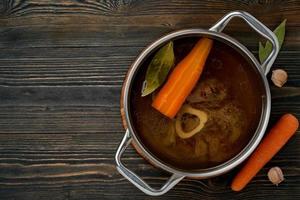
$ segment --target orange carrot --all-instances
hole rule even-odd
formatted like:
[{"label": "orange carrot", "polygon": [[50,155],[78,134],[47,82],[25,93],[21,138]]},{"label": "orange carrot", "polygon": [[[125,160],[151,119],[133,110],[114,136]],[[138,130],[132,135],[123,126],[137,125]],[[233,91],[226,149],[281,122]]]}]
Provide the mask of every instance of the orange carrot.
[{"label": "orange carrot", "polygon": [[280,119],[270,131],[268,135],[263,139],[261,143],[258,147],[250,157],[246,163],[240,171],[235,177],[231,185],[231,189],[234,191],[239,191],[243,189],[259,171],[286,143],[294,134],[298,130],[299,122],[297,118],[291,114],[284,114]]},{"label": "orange carrot", "polygon": [[152,106],[160,112],[170,118],[173,118],[179,110],[184,102],[186,98],[190,93],[196,84],[202,72],[207,58],[210,51],[212,47],[213,41],[207,38],[201,38],[195,46],[187,56],[176,66],[166,82],[153,101]]}]

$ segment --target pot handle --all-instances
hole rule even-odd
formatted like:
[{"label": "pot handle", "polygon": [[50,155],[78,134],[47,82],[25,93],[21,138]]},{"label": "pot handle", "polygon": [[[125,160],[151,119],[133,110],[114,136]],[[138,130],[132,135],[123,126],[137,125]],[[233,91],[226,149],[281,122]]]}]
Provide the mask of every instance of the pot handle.
[{"label": "pot handle", "polygon": [[279,45],[278,40],[274,33],[270,30],[263,24],[254,17],[248,13],[243,11],[234,11],[227,14],[214,25],[209,29],[210,31],[221,32],[233,17],[237,17],[241,18],[257,32],[271,42],[272,46],[272,51],[265,61],[261,64],[261,66],[264,71],[265,75],[268,73],[276,58],[279,51]]},{"label": "pot handle", "polygon": [[165,194],[167,192],[172,188],[179,182],[184,178],[184,176],[173,174],[163,186],[159,189],[155,189],[151,187],[143,180],[137,175],[133,172],[124,166],[121,161],[121,157],[124,152],[128,146],[132,141],[132,138],[130,133],[128,129],[127,128],[125,135],[120,144],[117,150],[115,157],[116,162],[118,171],[133,184],[142,191],[147,194],[153,196],[157,196]]}]

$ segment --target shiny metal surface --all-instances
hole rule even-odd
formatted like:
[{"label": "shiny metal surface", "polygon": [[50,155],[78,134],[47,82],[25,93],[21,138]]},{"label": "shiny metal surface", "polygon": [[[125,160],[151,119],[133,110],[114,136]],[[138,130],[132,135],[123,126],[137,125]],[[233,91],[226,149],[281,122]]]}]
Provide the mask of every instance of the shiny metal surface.
[{"label": "shiny metal surface", "polygon": [[134,185],[145,193],[152,196],[159,196],[167,192],[168,191],[184,178],[184,176],[180,175],[174,173],[163,186],[159,189],[154,189],[133,172],[125,167],[122,163],[121,161],[121,157],[124,152],[132,140],[131,134],[130,134],[129,130],[127,130],[123,139],[117,151],[116,156],[117,170]]},{"label": "shiny metal surface", "polygon": [[249,13],[242,11],[236,11],[229,13],[226,15],[213,26],[208,30],[219,32],[221,32],[226,26],[233,17],[237,17],[241,18],[257,32],[264,37],[270,41],[273,47],[272,51],[265,61],[261,64],[261,66],[264,70],[266,75],[269,71],[276,58],[279,51],[279,44],[277,39],[273,32],[271,31],[263,24],[251,15]]},{"label": "shiny metal surface", "polygon": [[[123,100],[126,120],[128,128],[124,137],[118,149],[115,157],[118,171],[138,188],[149,195],[156,196],[164,194],[185,177],[198,178],[207,178],[217,176],[227,172],[243,162],[254,150],[262,139],[269,120],[271,106],[270,89],[266,77],[265,77],[277,56],[279,49],[277,38],[268,28],[248,13],[241,11],[234,11],[224,16],[224,17],[208,30],[200,29],[188,29],[176,31],[160,38],[147,47],[139,56],[133,64],[126,80]],[[237,50],[255,66],[259,74],[265,90],[265,95],[262,100],[262,110],[260,122],[254,135],[248,144],[241,152],[231,159],[222,164],[211,168],[189,171],[178,169],[166,164],[157,158],[145,148],[134,131],[132,125],[129,107],[129,101],[132,83],[137,71],[145,59],[155,50],[168,41],[185,36],[204,36],[221,41],[231,46]],[[133,139],[141,151],[142,151],[143,155],[158,167],[171,173],[171,177],[161,189],[157,190],[152,188],[134,173],[124,166],[121,161],[121,157],[126,148]],[[272,52],[265,62],[261,65],[249,50],[233,38],[220,32],[233,17],[238,17],[242,18],[255,30],[271,42],[273,46]]]}]

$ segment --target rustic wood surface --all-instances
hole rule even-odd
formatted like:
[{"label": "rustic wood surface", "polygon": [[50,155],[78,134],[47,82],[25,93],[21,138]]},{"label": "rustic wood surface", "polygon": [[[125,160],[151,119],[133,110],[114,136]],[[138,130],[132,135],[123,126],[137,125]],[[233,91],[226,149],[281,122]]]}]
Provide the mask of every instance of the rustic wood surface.
[{"label": "rustic wood surface", "polygon": [[[144,47],[160,36],[173,30],[194,27],[208,28],[227,12],[238,9],[248,11],[272,29],[284,19],[287,18],[287,29],[286,40],[274,66],[283,68],[289,73],[289,79],[285,88],[280,89],[272,88],[273,99],[272,106],[271,124],[286,112],[291,112],[300,117],[300,1],[295,0],[281,1],[263,0],[219,1],[175,0],[171,1],[113,0],[0,0],[0,185],[0,200],[20,199],[24,200],[51,199],[57,200],[94,199],[249,199],[300,199],[300,137],[298,133],[251,182],[246,189],[239,193],[233,193],[228,186],[235,171],[220,177],[207,180],[195,180],[185,179],[164,196],[155,198],[146,196],[120,175],[115,169],[114,156],[117,147],[124,133],[119,110],[119,102],[122,83],[129,66]],[[130,147],[124,158],[125,163],[154,187],[159,187],[169,175],[159,169],[155,169],[146,162]],[[253,53],[257,54],[258,36],[244,23],[238,19],[231,22],[225,32],[235,37],[247,46]],[[286,180],[278,187],[271,185],[267,179],[266,173],[269,168],[276,165],[283,169]]]}]

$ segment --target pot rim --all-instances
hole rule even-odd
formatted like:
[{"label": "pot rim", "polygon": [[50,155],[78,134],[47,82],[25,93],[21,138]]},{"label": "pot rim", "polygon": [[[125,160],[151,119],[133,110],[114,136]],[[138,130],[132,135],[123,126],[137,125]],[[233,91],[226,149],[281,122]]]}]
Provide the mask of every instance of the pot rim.
[{"label": "pot rim", "polygon": [[[125,82],[123,101],[123,105],[127,127],[130,133],[138,147],[150,162],[166,171],[183,176],[198,178],[209,178],[223,174],[234,168],[245,160],[251,154],[261,141],[267,127],[270,115],[271,105],[271,98],[269,85],[263,69],[254,56],[246,47],[233,38],[223,33],[202,29],[198,28],[196,29],[184,29],[172,32],[160,38],[155,41],[142,51],[133,63],[131,67]],[[246,146],[237,154],[226,162],[213,167],[203,169],[191,170],[178,169],[164,162],[158,158],[148,150],[137,136],[132,126],[129,101],[132,83],[138,70],[147,57],[155,50],[165,43],[173,39],[192,35],[197,36],[204,36],[216,39],[234,48],[251,62],[257,70],[263,84],[265,92],[265,96],[262,97],[262,112],[260,117],[260,121],[254,134]]]}]

